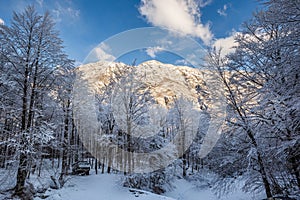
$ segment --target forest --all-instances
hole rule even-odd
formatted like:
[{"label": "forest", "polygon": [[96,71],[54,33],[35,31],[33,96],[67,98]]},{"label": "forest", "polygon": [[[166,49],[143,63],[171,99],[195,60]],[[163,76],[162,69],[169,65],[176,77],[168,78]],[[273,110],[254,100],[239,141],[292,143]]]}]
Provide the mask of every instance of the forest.
[{"label": "forest", "polygon": [[[243,30],[235,35],[236,46],[234,52],[223,57],[222,49],[208,48],[205,58],[205,67],[214,70],[224,90],[226,104],[226,115],[220,138],[209,154],[205,157],[198,156],[211,118],[209,101],[204,98],[210,95],[203,90],[204,86],[199,86],[195,89],[199,95],[198,101],[195,105],[183,96],[165,99],[165,106],[158,105],[146,84],[135,78],[135,67],[115,63],[116,69],[104,89],[93,96],[97,101],[97,114],[100,136],[90,137],[81,133],[88,131],[78,122],[74,107],[79,104],[74,99],[74,85],[80,71],[64,50],[63,42],[55,28],[55,23],[48,12],[41,14],[32,6],[28,6],[22,11],[13,13],[10,25],[0,24],[0,193],[7,193],[16,198],[33,200],[36,190],[30,180],[33,175],[38,177],[47,170],[53,188],[62,189],[72,175],[71,166],[78,161],[85,160],[89,162],[96,174],[121,174],[124,178],[122,184],[126,187],[140,189],[159,194],[165,193],[176,178],[201,182],[201,173],[209,171],[215,175],[210,184],[214,191],[220,195],[231,191],[234,181],[242,179],[244,192],[263,192],[269,200],[277,196],[300,198],[300,55],[300,4],[299,0],[264,0],[261,9],[255,12],[251,18],[243,24]],[[156,151],[168,145],[176,138],[175,144],[168,146],[168,153],[156,155],[150,158],[153,168],[147,169],[145,173],[139,173],[139,167],[143,166],[143,159],[136,157],[134,153],[146,153]],[[153,126],[149,126],[149,115],[154,115]],[[192,124],[196,119],[201,122],[196,128]],[[139,135],[142,133],[150,134],[145,138]],[[163,163],[172,158],[172,163]],[[194,106],[200,109],[194,113]],[[152,105],[157,106],[149,112]]]}]

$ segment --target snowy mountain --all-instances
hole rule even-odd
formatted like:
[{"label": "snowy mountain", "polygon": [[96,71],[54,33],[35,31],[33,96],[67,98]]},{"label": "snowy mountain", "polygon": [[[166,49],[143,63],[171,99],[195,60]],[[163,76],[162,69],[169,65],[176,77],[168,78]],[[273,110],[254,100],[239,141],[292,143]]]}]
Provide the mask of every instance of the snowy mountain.
[{"label": "snowy mountain", "polygon": [[[205,101],[208,95],[206,83],[204,79],[205,74],[207,71],[184,66],[177,66],[170,64],[166,64],[155,60],[151,60],[140,64],[135,67],[135,71],[136,79],[145,84],[150,91],[153,98],[161,105],[166,105],[166,101],[172,100],[172,98],[182,96],[196,103],[197,103],[199,97]],[[114,73],[125,68],[134,68],[123,63],[96,62],[80,66],[77,70],[85,75],[83,76],[95,90],[101,93],[101,90],[115,77]]]}]

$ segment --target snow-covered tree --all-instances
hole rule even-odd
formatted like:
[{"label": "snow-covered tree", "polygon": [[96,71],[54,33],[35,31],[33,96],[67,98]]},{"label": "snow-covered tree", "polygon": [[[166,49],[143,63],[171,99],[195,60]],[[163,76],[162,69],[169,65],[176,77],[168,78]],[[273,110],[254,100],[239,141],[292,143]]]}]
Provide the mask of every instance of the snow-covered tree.
[{"label": "snow-covered tree", "polygon": [[175,135],[175,143],[178,149],[178,154],[182,161],[182,176],[186,178],[188,166],[187,165],[188,156],[189,152],[189,148],[193,141],[196,137],[199,127],[200,112],[196,108],[193,102],[181,96],[177,98],[175,96],[172,108],[169,117],[175,127],[172,134]]},{"label": "snow-covered tree", "polygon": [[[216,52],[210,55],[211,66],[217,67],[225,85],[229,104],[227,121],[232,130],[228,131],[240,142],[235,141],[235,144],[245,145],[239,152],[248,157],[244,161],[249,164],[235,165],[236,169],[247,166],[246,171],[248,181],[245,189],[250,190],[257,188],[256,183],[261,182],[268,198],[278,194],[289,194],[299,190],[299,166],[299,155],[295,149],[299,149],[299,60],[299,31],[300,26],[298,1],[271,0],[265,2],[264,10],[255,13],[252,19],[245,23],[243,32],[236,36],[237,47],[233,53],[223,60]],[[233,167],[234,157],[230,156],[226,159],[232,159],[227,166]],[[232,146],[233,150],[238,147]]]},{"label": "snow-covered tree", "polygon": [[38,14],[33,6],[27,6],[23,12],[18,13],[14,12],[12,21],[10,26],[1,25],[0,31],[1,47],[1,62],[4,63],[4,69],[8,75],[9,79],[13,84],[13,93],[10,93],[8,96],[15,111],[14,135],[18,137],[18,145],[17,149],[19,154],[19,164],[17,176],[17,183],[15,189],[17,195],[22,196],[24,191],[25,181],[29,171],[31,160],[31,155],[34,151],[34,138],[40,138],[44,134],[53,132],[53,128],[50,121],[48,113],[49,103],[44,101],[51,99],[52,93],[52,88],[56,78],[57,70],[61,67],[71,66],[71,62],[63,52],[62,41],[58,36],[58,32],[54,28],[54,23],[48,12],[42,15]]},{"label": "snow-covered tree", "polygon": [[141,128],[145,124],[147,124],[147,115],[146,115],[151,98],[146,86],[141,81],[137,80],[134,67],[127,67],[129,68],[123,69],[121,78],[115,83],[112,93],[112,108],[115,119],[118,127],[122,132],[126,134],[127,157],[125,158],[127,162],[127,167],[124,167],[124,171],[126,171],[130,173],[133,172],[134,164],[135,160],[132,156],[133,148],[133,137],[141,137],[144,133]]}]

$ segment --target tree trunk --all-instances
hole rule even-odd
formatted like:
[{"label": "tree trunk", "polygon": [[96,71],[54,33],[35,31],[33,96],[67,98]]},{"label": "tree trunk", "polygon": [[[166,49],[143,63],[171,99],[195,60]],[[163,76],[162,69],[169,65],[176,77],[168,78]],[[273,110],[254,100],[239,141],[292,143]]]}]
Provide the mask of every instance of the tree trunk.
[{"label": "tree trunk", "polygon": [[24,75],[22,103],[22,107],[21,126],[21,133],[20,131],[21,137],[21,141],[20,145],[22,145],[21,151],[20,153],[18,170],[17,175],[17,183],[15,187],[15,194],[19,196],[23,196],[23,190],[25,185],[25,181],[27,176],[27,161],[28,157],[26,152],[25,154],[26,142],[25,133],[26,129],[26,125],[27,107],[28,84],[29,68],[29,58],[31,46],[30,47],[31,36],[30,34],[29,38],[29,42],[27,52],[27,56],[25,70]]},{"label": "tree trunk", "polygon": [[[43,162],[43,156],[41,156],[38,170],[38,177],[40,177],[41,173],[42,166]],[[53,158],[53,160],[54,160],[54,159]],[[53,168],[53,165],[52,166]]]},{"label": "tree trunk", "polygon": [[255,138],[251,130],[248,127],[247,134],[249,137],[256,150],[257,154],[257,158],[259,167],[259,171],[261,175],[261,176],[264,186],[267,197],[268,198],[272,199],[272,196],[270,184],[268,180],[266,171],[264,165],[261,155],[260,151],[259,151],[257,143]]},{"label": "tree trunk", "polygon": [[126,152],[127,156],[128,173],[130,174],[132,172],[132,168],[131,161],[132,161],[131,154],[131,124],[127,124],[127,154]]},{"label": "tree trunk", "polygon": [[108,152],[108,161],[107,172],[108,174],[111,173],[112,158],[112,149],[113,148],[109,147]]},{"label": "tree trunk", "polygon": [[182,157],[182,163],[183,175],[182,173],[183,177],[186,177],[186,154],[184,153]]},{"label": "tree trunk", "polygon": [[21,197],[22,196],[24,191],[23,191],[25,186],[25,182],[27,175],[27,157],[26,153],[22,152],[20,154],[20,161],[17,174],[17,183],[15,187],[15,194]]},{"label": "tree trunk", "polygon": [[63,146],[62,163],[61,174],[59,180],[61,183],[63,180],[65,175],[66,176],[68,173],[68,142],[69,124],[69,116],[70,100],[68,99],[66,104],[65,111],[64,127],[63,140]]},{"label": "tree trunk", "polygon": [[103,175],[104,173],[105,164],[104,166],[105,158],[105,157],[103,157],[103,161],[101,165],[101,169],[102,167],[101,172]]},{"label": "tree trunk", "polygon": [[95,168],[95,173],[98,174],[98,169],[97,164],[98,166],[98,161],[96,157],[95,161],[95,165],[94,168],[95,166],[94,170]]}]

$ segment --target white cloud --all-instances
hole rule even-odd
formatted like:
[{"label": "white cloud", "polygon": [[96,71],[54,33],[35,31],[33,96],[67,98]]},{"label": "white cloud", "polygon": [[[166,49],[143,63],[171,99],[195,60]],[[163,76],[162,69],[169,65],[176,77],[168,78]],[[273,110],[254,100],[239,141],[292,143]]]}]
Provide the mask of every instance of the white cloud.
[{"label": "white cloud", "polygon": [[217,12],[220,16],[227,16],[227,13],[226,12],[228,8],[228,6],[226,3],[223,7],[223,8],[218,9]]},{"label": "white cloud", "polygon": [[200,7],[204,7],[210,4],[213,0],[197,0],[197,2]]},{"label": "white cloud", "polygon": [[94,55],[98,61],[114,61],[116,58],[111,54],[111,50],[109,46],[104,43],[101,43],[100,45],[93,50],[94,54]]},{"label": "white cloud", "polygon": [[78,9],[73,8],[72,5],[61,5],[60,3],[56,2],[55,7],[52,11],[54,18],[56,22],[62,22],[60,21],[65,20],[69,22],[70,22],[71,19],[72,21],[77,20],[80,16],[80,10]]},{"label": "white cloud", "polygon": [[234,38],[240,33],[238,32],[234,32],[229,36],[224,38],[220,38],[214,41],[213,46],[214,48],[215,46],[216,50],[220,50],[221,48],[221,56],[223,57],[230,53],[233,53],[235,51],[234,47],[238,45],[235,41]]},{"label": "white cloud", "polygon": [[4,25],[5,24],[4,20],[0,18],[0,25]]},{"label": "white cloud", "polygon": [[200,1],[196,2],[196,0],[141,0],[141,6],[139,7],[139,11],[141,15],[145,16],[148,22],[156,26],[173,30],[180,33],[184,35],[188,35],[200,38],[204,43],[208,45],[213,37],[213,35],[210,29],[209,24],[203,24],[200,19],[201,15],[199,7],[206,5],[210,1]]},{"label": "white cloud", "polygon": [[175,63],[175,65],[182,65],[186,66],[190,64],[189,62],[184,59],[179,59],[181,60],[176,60]]},{"label": "white cloud", "polygon": [[146,49],[146,53],[152,58],[155,58],[157,53],[162,51],[165,49],[163,48],[158,46],[156,47],[150,47]]},{"label": "white cloud", "polygon": [[66,10],[68,15],[72,17],[73,18],[78,18],[80,15],[80,10],[71,8],[72,7],[68,7]]},{"label": "white cloud", "polygon": [[216,50],[220,50],[221,48],[221,56],[224,56],[235,51],[235,48],[233,47],[237,47],[239,45],[235,40],[236,37],[242,37],[244,41],[258,43],[260,39],[261,40],[267,41],[270,39],[269,34],[266,33],[259,30],[256,30],[255,33],[256,36],[255,36],[251,34],[247,34],[240,32],[232,32],[230,36],[224,38],[220,38],[215,40],[212,46],[216,48]]}]

